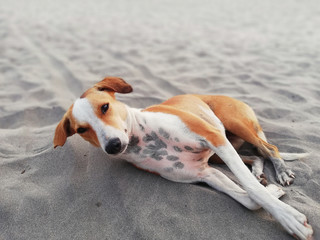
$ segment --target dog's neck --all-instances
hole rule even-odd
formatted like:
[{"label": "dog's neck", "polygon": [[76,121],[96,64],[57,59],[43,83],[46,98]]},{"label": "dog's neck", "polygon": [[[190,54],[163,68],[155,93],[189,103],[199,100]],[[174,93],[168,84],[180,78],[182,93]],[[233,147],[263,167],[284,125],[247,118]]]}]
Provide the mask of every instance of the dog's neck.
[{"label": "dog's neck", "polygon": [[128,134],[128,136],[131,136],[142,130],[142,126],[145,125],[147,115],[140,111],[143,109],[133,108],[130,107],[126,105],[127,115],[126,122]]}]

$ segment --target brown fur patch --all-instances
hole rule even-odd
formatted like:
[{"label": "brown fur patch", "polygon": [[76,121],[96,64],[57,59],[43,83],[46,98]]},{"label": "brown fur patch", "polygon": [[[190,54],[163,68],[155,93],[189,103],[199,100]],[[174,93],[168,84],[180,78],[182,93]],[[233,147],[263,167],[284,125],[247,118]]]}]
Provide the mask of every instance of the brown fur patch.
[{"label": "brown fur patch", "polygon": [[58,146],[62,146],[65,144],[67,137],[71,136],[76,133],[75,129],[72,124],[74,121],[74,119],[71,113],[72,111],[73,105],[72,105],[65,114],[62,119],[57,126],[55,131],[54,142],[54,148],[56,148]]},{"label": "brown fur patch", "polygon": [[95,132],[89,124],[88,126],[84,127],[88,129],[85,133],[81,134],[79,134],[82,138],[89,142],[93,145],[97,147],[101,146],[100,145],[99,141]]},{"label": "brown fur patch", "polygon": [[240,101],[230,97],[224,96],[195,95],[193,95],[198,97],[208,104],[208,105],[219,119],[220,119],[226,129],[235,135],[239,137],[245,141],[250,143],[254,145],[260,149],[268,156],[280,157],[277,147],[273,145],[266,142],[258,136],[258,132],[263,130],[262,129],[252,108],[246,104]]},{"label": "brown fur patch", "polygon": [[106,77],[101,81],[96,84],[95,85],[94,87],[99,91],[111,91],[121,93],[129,93],[133,91],[132,87],[122,79],[117,77]]}]

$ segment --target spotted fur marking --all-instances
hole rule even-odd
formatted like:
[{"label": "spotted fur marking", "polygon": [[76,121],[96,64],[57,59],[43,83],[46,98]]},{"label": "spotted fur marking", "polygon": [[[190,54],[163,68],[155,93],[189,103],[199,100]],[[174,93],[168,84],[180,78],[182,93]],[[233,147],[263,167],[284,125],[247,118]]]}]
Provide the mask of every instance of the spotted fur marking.
[{"label": "spotted fur marking", "polygon": [[173,149],[177,152],[182,152],[183,151],[180,147],[176,146],[173,146]]},{"label": "spotted fur marking", "polygon": [[193,151],[193,148],[189,146],[184,146],[185,149],[189,151]]},{"label": "spotted fur marking", "polygon": [[163,129],[164,128],[159,128],[159,134],[165,138],[165,139],[169,139],[170,138],[170,134]]},{"label": "spotted fur marking", "polygon": [[169,155],[168,157],[167,155],[167,160],[171,161],[175,161],[179,160],[179,157],[171,155]]},{"label": "spotted fur marking", "polygon": [[139,137],[138,137],[134,135],[130,138],[130,142],[129,142],[127,151],[128,153],[132,153],[139,154],[142,148],[139,145],[138,147],[139,141],[140,143]]},{"label": "spotted fur marking", "polygon": [[181,162],[177,162],[173,164],[173,167],[177,169],[183,169],[184,168],[184,164]]},{"label": "spotted fur marking", "polygon": [[143,151],[143,155],[144,153],[145,155],[158,161],[162,160],[164,156],[168,154],[166,150],[156,150],[148,149],[144,149]]},{"label": "spotted fur marking", "polygon": [[168,173],[170,173],[174,171],[175,170],[171,167],[166,168],[164,170]]}]

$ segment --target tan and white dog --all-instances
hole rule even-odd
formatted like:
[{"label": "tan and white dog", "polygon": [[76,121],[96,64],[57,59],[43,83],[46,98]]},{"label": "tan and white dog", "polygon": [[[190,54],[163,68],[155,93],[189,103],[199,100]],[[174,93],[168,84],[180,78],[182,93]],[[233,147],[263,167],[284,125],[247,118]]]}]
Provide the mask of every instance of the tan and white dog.
[{"label": "tan and white dog", "polygon": [[[271,184],[264,188],[257,179],[263,178],[263,158],[256,158],[252,166],[252,174],[243,162],[234,147],[238,148],[244,141],[253,144],[265,158],[271,160],[275,168],[277,180],[283,185],[288,185],[292,183],[294,176],[293,172],[287,168],[276,147],[268,143],[264,134],[252,109],[244,103],[226,96],[185,95],[176,96],[158,105],[152,106],[142,110],[131,108],[115,99],[115,93],[128,93],[132,92],[132,87],[122,79],[114,77],[107,77],[87,90],[68,110],[56,128],[54,140],[54,147],[65,145],[67,137],[77,133],[95,146],[99,147],[110,156],[120,156],[139,168],[156,173],[169,180],[186,183],[203,182],[216,189],[227,194],[249,209],[254,210],[262,207],[281,223],[287,232],[300,239],[310,239],[313,233],[312,227],[308,224],[306,216],[278,199],[285,193],[280,188]],[[243,188],[240,187],[221,172],[208,165],[208,161],[214,154],[214,158],[219,158],[226,164],[239,180]],[[296,154],[282,154],[288,158],[300,157]]]}]

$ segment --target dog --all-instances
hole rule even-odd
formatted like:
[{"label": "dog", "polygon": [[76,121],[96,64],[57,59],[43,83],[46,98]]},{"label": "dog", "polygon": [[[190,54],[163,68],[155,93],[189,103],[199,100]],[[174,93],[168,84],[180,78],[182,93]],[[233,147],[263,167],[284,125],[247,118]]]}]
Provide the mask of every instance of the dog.
[{"label": "dog", "polygon": [[[132,92],[132,87],[121,78],[113,77],[107,77],[85,92],[70,107],[56,127],[54,139],[54,147],[63,146],[68,138],[76,133],[96,147],[101,147],[104,152],[110,156],[121,157],[139,168],[159,175],[171,181],[187,183],[203,182],[216,189],[228,195],[249,209],[254,210],[263,208],[279,221],[288,233],[299,239],[311,239],[313,232],[312,227],[308,224],[306,216],[278,199],[284,194],[283,190],[278,186],[271,184],[265,187],[257,181],[264,178],[263,169],[263,158],[256,158],[252,163],[252,174],[235,149],[240,147],[243,142],[248,142],[255,146],[264,158],[271,160],[276,172],[276,177],[280,184],[287,185],[293,183],[294,173],[285,164],[281,156],[289,158],[300,157],[296,154],[280,154],[276,146],[269,144],[253,110],[246,104],[238,100],[225,96],[191,95],[181,95],[173,97],[163,103],[142,109],[131,108],[125,104],[115,99],[115,92],[124,94]],[[221,172],[208,164],[210,158],[214,160],[222,160],[238,179],[243,189]]]}]

